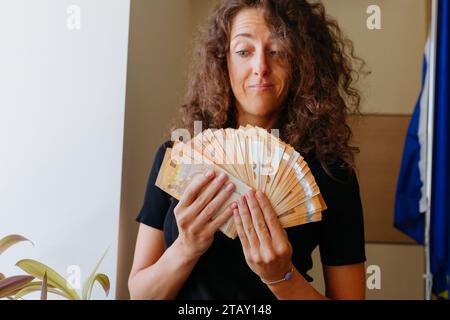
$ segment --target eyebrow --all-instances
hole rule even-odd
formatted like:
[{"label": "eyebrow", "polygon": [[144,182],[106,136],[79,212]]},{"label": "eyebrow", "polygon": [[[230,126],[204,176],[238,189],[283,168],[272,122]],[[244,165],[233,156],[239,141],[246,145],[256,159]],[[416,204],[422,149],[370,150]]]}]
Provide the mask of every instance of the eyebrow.
[{"label": "eyebrow", "polygon": [[232,38],[232,40],[236,38],[242,36],[240,37],[253,38],[253,35],[252,35],[248,33],[240,33],[238,34]]},{"label": "eyebrow", "polygon": [[[240,33],[236,35],[230,40],[233,40],[239,37],[243,37],[247,38],[254,39],[254,36],[252,34],[248,33]],[[272,34],[269,39],[270,40],[274,40],[275,38]]]}]

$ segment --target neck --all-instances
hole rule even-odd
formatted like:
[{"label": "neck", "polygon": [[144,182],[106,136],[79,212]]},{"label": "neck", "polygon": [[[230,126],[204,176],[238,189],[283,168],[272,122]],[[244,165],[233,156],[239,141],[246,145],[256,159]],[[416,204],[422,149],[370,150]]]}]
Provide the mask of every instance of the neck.
[{"label": "neck", "polygon": [[244,126],[248,125],[255,126],[269,130],[274,128],[278,120],[278,115],[273,114],[265,117],[252,115],[244,112],[240,110],[237,115],[237,121],[238,127],[240,126]]}]

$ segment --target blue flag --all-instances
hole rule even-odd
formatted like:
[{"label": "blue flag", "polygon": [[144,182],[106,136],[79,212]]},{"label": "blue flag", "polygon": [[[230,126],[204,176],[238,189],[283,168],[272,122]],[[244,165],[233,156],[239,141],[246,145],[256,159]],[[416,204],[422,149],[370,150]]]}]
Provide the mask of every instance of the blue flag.
[{"label": "blue flag", "polygon": [[[441,298],[448,299],[448,294],[450,287],[450,257],[449,253],[450,245],[450,102],[448,94],[450,89],[448,57],[450,53],[449,43],[449,4],[447,0],[438,2],[438,15],[435,88],[432,177],[431,184],[430,215],[430,263],[433,276],[433,293]],[[428,73],[429,57],[425,55],[423,66],[423,74],[422,89],[409,126],[404,148],[404,152],[397,186],[394,219],[394,225],[419,243],[424,244],[426,202],[425,201],[426,145],[426,116],[428,97]]]},{"label": "blue flag", "polygon": [[426,140],[427,136],[426,132],[428,93],[428,82],[429,82],[427,70],[429,58],[425,54],[423,65],[422,88],[409,125],[404,146],[403,156],[397,186],[394,214],[394,223],[395,227],[405,233],[419,243],[424,245],[424,233],[426,202],[425,198],[426,152]]},{"label": "blue flag", "polygon": [[431,271],[433,275],[433,292],[443,298],[448,298],[448,294],[450,287],[450,257],[449,253],[450,245],[450,130],[450,104],[449,93],[450,87],[449,74],[450,70],[448,61],[450,52],[449,43],[449,15],[450,11],[449,2],[445,1],[439,1],[438,12],[436,75],[435,102],[433,159],[432,180],[431,214],[430,225],[430,255]]}]

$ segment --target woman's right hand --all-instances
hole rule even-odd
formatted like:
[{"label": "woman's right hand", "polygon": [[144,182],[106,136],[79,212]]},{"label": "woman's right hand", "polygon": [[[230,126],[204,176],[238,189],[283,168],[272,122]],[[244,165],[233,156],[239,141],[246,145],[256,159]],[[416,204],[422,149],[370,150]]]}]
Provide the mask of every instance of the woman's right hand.
[{"label": "woman's right hand", "polygon": [[214,234],[226,221],[232,217],[232,211],[231,206],[227,207],[221,215],[213,220],[211,219],[229,198],[235,189],[235,186],[231,182],[226,183],[228,179],[227,175],[223,173],[217,174],[211,170],[204,175],[200,175],[194,178],[185,190],[178,204],[174,209],[176,219],[179,232],[179,236],[176,240],[181,247],[186,259],[197,259],[210,247],[214,239]]}]

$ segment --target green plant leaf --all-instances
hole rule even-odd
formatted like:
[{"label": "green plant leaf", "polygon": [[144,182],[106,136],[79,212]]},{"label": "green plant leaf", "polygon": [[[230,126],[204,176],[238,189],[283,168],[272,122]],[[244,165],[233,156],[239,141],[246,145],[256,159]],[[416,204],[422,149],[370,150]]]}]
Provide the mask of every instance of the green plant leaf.
[{"label": "green plant leaf", "polygon": [[34,243],[28,239],[22,236],[18,235],[8,235],[0,240],[0,255],[10,247],[15,244],[19,242],[26,241],[28,241],[34,245]]},{"label": "green plant leaf", "polygon": [[[28,294],[38,291],[42,291],[42,282],[32,282],[20,290],[14,295],[14,299],[19,299]],[[72,298],[58,289],[57,289],[50,286],[47,289],[47,291],[55,294],[70,300]]]},{"label": "green plant leaf", "polygon": [[45,272],[42,282],[41,289],[41,295],[40,300],[47,300],[47,273]]},{"label": "green plant leaf", "polygon": [[97,273],[94,278],[94,280],[89,291],[89,295],[86,299],[90,299],[90,295],[93,287],[93,285],[95,282],[96,281],[101,285],[105,292],[106,296],[108,296],[110,289],[110,282],[108,276],[104,274]]},{"label": "green plant leaf", "polygon": [[[110,248],[108,248],[100,259],[89,277],[85,282],[83,286],[82,299],[85,300],[89,300],[90,298],[93,286],[96,280],[100,283],[105,290],[106,294],[110,293],[109,292],[109,281],[108,276],[104,275],[107,279],[106,283],[103,276],[102,276],[97,279],[97,275],[96,273],[98,268],[105,257],[109,249]],[[107,284],[106,290],[104,284]]]},{"label": "green plant leaf", "polygon": [[32,276],[24,275],[20,275],[18,276],[13,276],[0,280],[0,298],[7,297],[33,280],[35,278]]},{"label": "green plant leaf", "polygon": [[46,265],[38,261],[30,259],[24,259],[16,263],[16,267],[17,266],[27,273],[37,278],[42,280],[46,272],[47,274],[47,283],[52,286],[59,289],[66,294],[73,300],[79,300],[80,298],[77,292],[73,289],[68,286],[65,278],[60,275],[54,270]]}]

